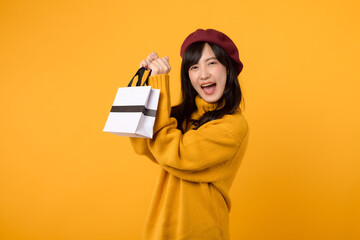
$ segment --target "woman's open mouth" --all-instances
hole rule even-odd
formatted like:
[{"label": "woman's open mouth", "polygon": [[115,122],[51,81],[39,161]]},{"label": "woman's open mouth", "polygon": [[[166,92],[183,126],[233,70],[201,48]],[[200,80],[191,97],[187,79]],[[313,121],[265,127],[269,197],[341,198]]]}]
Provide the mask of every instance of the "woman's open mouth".
[{"label": "woman's open mouth", "polygon": [[207,83],[202,85],[201,86],[201,87],[205,93],[205,94],[209,95],[215,92],[216,88],[216,83]]}]

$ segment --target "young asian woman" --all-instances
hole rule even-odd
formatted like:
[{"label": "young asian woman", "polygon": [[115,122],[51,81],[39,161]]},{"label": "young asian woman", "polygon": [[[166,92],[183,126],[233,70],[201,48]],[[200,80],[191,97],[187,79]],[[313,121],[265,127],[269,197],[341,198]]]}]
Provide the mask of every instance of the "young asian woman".
[{"label": "young asian woman", "polygon": [[230,239],[229,228],[229,213],[231,206],[229,191],[247,147],[249,131],[247,122],[242,113],[240,106],[242,99],[242,94],[238,79],[243,66],[239,58],[238,49],[230,38],[223,33],[213,29],[198,29],[187,37],[181,47],[182,64],[181,69],[181,84],[182,100],[179,105],[171,107],[169,86],[170,78],[169,73],[171,69],[168,57],[160,57],[154,52],[141,62],[139,66],[152,70],[149,80],[149,85],[160,90],[159,104],[154,129],[154,135],[152,139],[129,138],[136,153],[144,155],[160,166],[160,175],[157,181],[144,230],[143,239],[166,239],[177,240],[184,239],[188,240],[195,239]]}]

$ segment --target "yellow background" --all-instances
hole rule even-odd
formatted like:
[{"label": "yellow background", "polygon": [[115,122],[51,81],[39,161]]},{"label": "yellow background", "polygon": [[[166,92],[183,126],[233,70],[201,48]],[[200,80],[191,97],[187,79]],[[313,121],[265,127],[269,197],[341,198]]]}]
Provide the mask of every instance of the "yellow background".
[{"label": "yellow background", "polygon": [[171,87],[173,104],[179,100],[180,45],[187,35],[198,28],[215,28],[228,34],[238,46],[244,69],[240,78],[245,99],[245,114],[251,130],[249,146],[231,191],[233,206],[230,214],[232,239],[261,240],[340,240],[360,240],[360,76],[359,72],[360,40],[359,2],[354,0],[246,1],[18,1],[0,1],[0,100],[1,104],[0,133],[0,240],[55,239],[78,240],[140,239],[145,216],[159,168],[146,159],[135,155],[127,138],[102,132],[117,89],[126,85],[137,69],[139,61],[155,50],[161,56],[168,55],[172,66]]}]

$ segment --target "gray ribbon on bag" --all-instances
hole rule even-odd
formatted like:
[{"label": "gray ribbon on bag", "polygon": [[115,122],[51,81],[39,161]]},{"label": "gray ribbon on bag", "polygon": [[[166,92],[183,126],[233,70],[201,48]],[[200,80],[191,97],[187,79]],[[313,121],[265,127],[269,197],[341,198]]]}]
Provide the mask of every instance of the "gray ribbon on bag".
[{"label": "gray ribbon on bag", "polygon": [[[110,113],[111,112],[140,112],[144,114],[146,116],[150,116],[155,117],[156,115],[156,110],[148,109],[143,105],[136,105],[134,106],[112,106]],[[146,69],[143,67],[141,67],[135,74],[130,81],[128,85],[128,87],[131,87],[133,80],[137,75],[138,77],[138,82],[137,80],[136,86],[141,86],[141,81],[143,77],[143,75]],[[151,70],[150,70],[148,75],[142,86],[148,85],[148,80],[151,73]]]}]

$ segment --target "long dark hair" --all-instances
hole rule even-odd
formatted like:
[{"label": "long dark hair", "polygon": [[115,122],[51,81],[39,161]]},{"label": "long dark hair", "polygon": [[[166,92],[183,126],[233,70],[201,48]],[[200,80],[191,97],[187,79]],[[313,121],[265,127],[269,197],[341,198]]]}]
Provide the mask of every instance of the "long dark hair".
[{"label": "long dark hair", "polygon": [[[204,124],[212,120],[221,118],[225,115],[234,113],[239,107],[242,97],[240,86],[237,78],[238,74],[235,61],[231,59],[224,49],[216,44],[207,42],[195,42],[189,46],[183,56],[181,68],[181,82],[182,102],[178,105],[172,107],[171,116],[177,119],[178,129],[184,132],[183,126],[184,120],[186,125],[191,122],[195,127],[197,129]],[[198,94],[192,85],[189,77],[188,70],[192,65],[197,64],[202,55],[202,51],[206,43],[209,44],[217,59],[222,64],[226,67],[227,75],[226,83],[223,95],[218,102],[221,103],[224,101],[224,107],[207,112],[198,120],[191,119],[191,115],[197,108],[195,102],[195,98]]]}]

